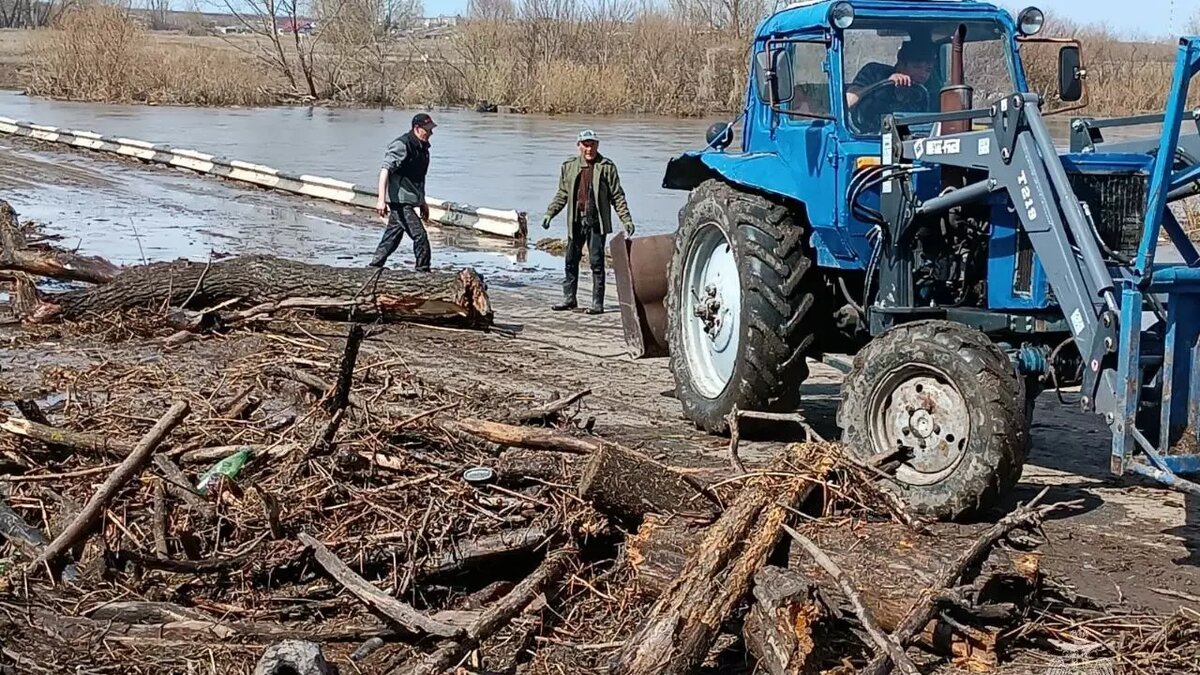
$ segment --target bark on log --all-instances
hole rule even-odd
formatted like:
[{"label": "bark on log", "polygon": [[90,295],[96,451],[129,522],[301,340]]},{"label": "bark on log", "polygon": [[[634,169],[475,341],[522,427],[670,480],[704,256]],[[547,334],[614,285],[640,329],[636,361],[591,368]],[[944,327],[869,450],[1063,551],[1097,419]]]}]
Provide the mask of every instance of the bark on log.
[{"label": "bark on log", "polygon": [[589,455],[599,449],[601,443],[595,440],[580,438],[563,433],[537,428],[531,428],[472,418],[465,418],[457,420],[440,419],[436,422],[442,429],[455,436],[465,434],[501,446],[518,447],[536,450],[543,450],[563,452],[574,454]]},{"label": "bark on log", "polygon": [[421,563],[417,572],[420,579],[425,580],[435,577],[458,573],[476,566],[516,554],[531,552],[547,541],[548,532],[544,528],[536,527],[529,527],[512,530],[507,530],[476,538],[456,541],[449,549]]},{"label": "bark on log", "polygon": [[819,665],[812,656],[816,648],[812,633],[814,625],[826,615],[823,607],[816,597],[816,585],[794,571],[766,565],[754,576],[753,603],[744,622],[743,636],[749,650],[759,661],[759,667],[771,675],[806,675],[820,671]]},{"label": "bark on log", "polygon": [[134,444],[119,439],[92,435],[87,433],[70,431],[37,423],[26,419],[12,417],[0,424],[0,430],[39,441],[54,446],[58,446],[91,453],[96,453],[119,459],[127,456],[134,449]]},{"label": "bark on log", "polygon": [[[915,533],[901,523],[861,523],[857,525],[806,528],[802,530],[828,554],[860,592],[863,602],[883,630],[893,632],[918,601],[939,571],[953,564],[958,551],[966,547],[986,525],[963,526],[949,523],[935,523],[928,534]],[[626,543],[626,561],[636,572],[640,592],[656,598],[682,573],[685,561],[697,550],[703,529],[684,522],[650,516]],[[1041,577],[1038,554],[997,549],[993,551],[980,568],[981,583],[975,596],[969,599],[972,611],[983,621],[1004,623],[1007,619],[1006,604],[1022,605],[1038,590]],[[957,635],[940,619],[926,625],[915,643],[939,654],[954,656],[976,655],[981,661],[994,661],[997,644],[993,637]],[[796,544],[790,547],[788,569],[817,584],[828,598],[839,598],[839,588],[806,553]]]},{"label": "bark on log", "polygon": [[705,529],[698,524],[668,517],[649,514],[635,533],[625,540],[624,562],[635,572],[640,593],[649,598],[656,598],[662,595],[679,575],[699,544]]},{"label": "bark on log", "polygon": [[834,464],[828,448],[818,444],[793,445],[771,465],[768,474],[747,479],[742,491],[726,511],[706,532],[697,549],[677,579],[657,601],[643,625],[623,646],[613,665],[612,672],[624,675],[686,675],[694,672],[704,659],[722,623],[750,589],[752,578],[781,540],[781,526],[789,516],[788,508],[800,502],[817,484],[798,474],[784,478],[773,474],[791,465],[809,470],[813,476],[823,477]]},{"label": "bark on log", "polygon": [[494,465],[497,482],[503,485],[518,486],[531,481],[541,481],[553,483],[574,483],[570,476],[578,471],[579,459],[571,455],[549,452],[521,449],[513,449],[502,453]]},{"label": "bark on log", "polygon": [[712,522],[720,513],[719,505],[698,481],[640,453],[614,445],[605,445],[593,453],[585,467],[578,488],[579,496],[604,512],[630,523],[640,523],[648,513],[674,514],[702,522]]},{"label": "bark on log", "polygon": [[89,312],[99,313],[138,307],[158,308],[165,304],[175,306],[187,301],[197,306],[209,306],[236,300],[236,306],[250,306],[296,297],[359,298],[362,304],[391,320],[450,322],[471,327],[483,327],[491,324],[493,313],[484,280],[470,268],[455,272],[418,273],[370,268],[346,268],[311,264],[268,256],[259,255],[235,258],[207,265],[188,261],[155,263],[127,268],[106,284],[90,289],[65,293],[55,297],[61,319],[75,319]]}]

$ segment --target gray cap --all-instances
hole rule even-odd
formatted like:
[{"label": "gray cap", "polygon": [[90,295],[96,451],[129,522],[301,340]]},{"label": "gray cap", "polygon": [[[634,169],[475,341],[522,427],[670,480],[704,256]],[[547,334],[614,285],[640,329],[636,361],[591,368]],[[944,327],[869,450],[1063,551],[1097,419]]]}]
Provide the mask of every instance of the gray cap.
[{"label": "gray cap", "polygon": [[592,130],[588,129],[583,131],[579,133],[577,138],[577,142],[594,141],[598,141],[596,133]]}]

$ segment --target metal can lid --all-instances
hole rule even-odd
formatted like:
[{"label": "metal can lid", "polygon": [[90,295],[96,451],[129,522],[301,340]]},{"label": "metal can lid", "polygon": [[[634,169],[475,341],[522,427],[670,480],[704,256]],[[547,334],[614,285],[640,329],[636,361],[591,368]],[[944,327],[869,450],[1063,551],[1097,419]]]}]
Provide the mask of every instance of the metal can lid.
[{"label": "metal can lid", "polygon": [[466,469],[463,473],[463,479],[472,483],[480,483],[489,481],[495,476],[495,472],[490,467],[473,467]]}]

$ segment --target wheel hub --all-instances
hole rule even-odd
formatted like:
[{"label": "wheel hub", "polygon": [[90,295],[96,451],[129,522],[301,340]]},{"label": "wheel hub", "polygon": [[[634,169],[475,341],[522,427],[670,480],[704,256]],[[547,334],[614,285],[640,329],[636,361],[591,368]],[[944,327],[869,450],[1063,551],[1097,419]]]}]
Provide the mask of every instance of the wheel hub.
[{"label": "wheel hub", "polygon": [[723,390],[732,376],[737,356],[740,312],[740,281],[736,259],[725,235],[714,223],[701,228],[689,248],[685,264],[683,296],[687,298],[683,326],[684,345],[689,369],[698,390],[707,397],[714,398]]},{"label": "wheel hub", "polygon": [[704,332],[713,343],[712,348],[721,352],[728,344],[730,340],[729,332],[721,329],[726,325],[724,305],[721,295],[717,286],[713,284],[707,284],[693,314],[702,322]]},{"label": "wheel hub", "polygon": [[897,479],[914,484],[935,482],[953,470],[963,457],[970,428],[970,415],[963,398],[956,388],[926,367],[915,365],[901,370],[882,382],[873,403],[872,434],[875,447],[882,449],[886,448],[907,449],[911,457],[897,472]]}]

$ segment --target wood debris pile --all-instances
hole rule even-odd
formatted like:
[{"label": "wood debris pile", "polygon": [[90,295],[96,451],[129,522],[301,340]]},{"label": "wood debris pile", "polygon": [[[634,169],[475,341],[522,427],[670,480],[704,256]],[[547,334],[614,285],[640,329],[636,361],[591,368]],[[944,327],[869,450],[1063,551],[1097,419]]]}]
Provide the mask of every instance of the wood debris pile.
[{"label": "wood debris pile", "polygon": [[[901,459],[882,456],[865,465],[823,440],[793,444],[764,466],[718,470],[668,465],[650,448],[634,449],[604,440],[588,417],[589,391],[564,392],[549,400],[519,399],[500,388],[458,389],[418,377],[407,367],[403,346],[373,337],[378,322],[428,320],[421,312],[368,312],[372,300],[325,322],[278,289],[250,297],[213,291],[215,262],[181,293],[167,287],[128,306],[70,314],[70,303],[35,292],[8,349],[27,355],[52,341],[61,346],[53,364],[35,363],[38,381],[6,394],[0,424],[0,627],[0,667],[16,672],[261,673],[701,673],[916,673],[944,663],[979,671],[1002,670],[1013,662],[1108,663],[1138,672],[1196,672],[1198,617],[1119,614],[1076,595],[1047,576],[1039,566],[1040,522],[1065,504],[1041,504],[1046,492],[996,522],[969,528],[917,521],[880,486]],[[206,305],[185,348],[175,315],[197,296]],[[105,335],[105,359],[74,362],[70,348],[89,336]],[[450,301],[436,313],[474,331],[485,314]],[[151,273],[136,269],[116,271],[85,294]],[[261,303],[276,303],[241,323],[229,321]]]}]

